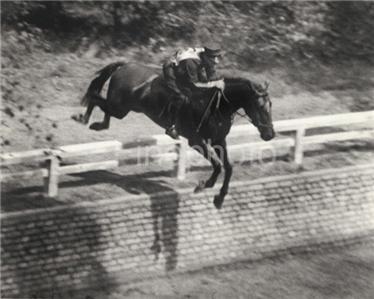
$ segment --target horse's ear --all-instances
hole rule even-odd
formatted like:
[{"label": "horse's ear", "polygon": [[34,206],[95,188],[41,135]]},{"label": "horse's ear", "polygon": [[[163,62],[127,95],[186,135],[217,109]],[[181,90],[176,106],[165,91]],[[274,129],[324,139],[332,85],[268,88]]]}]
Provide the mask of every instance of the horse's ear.
[{"label": "horse's ear", "polygon": [[268,81],[265,81],[264,85],[264,87],[265,85],[264,90],[267,91],[269,86],[270,85]]},{"label": "horse's ear", "polygon": [[[258,84],[257,86],[250,81],[250,85],[252,89],[257,95],[258,96],[260,97],[266,95],[266,89],[264,89],[262,85]],[[258,90],[257,87],[261,89],[263,90]]]}]

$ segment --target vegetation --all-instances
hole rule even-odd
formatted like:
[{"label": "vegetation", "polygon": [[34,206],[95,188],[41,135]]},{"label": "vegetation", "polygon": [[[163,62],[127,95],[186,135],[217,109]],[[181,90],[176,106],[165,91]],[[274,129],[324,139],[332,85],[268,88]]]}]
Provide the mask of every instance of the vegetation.
[{"label": "vegetation", "polygon": [[97,50],[95,55],[110,48],[125,49],[132,46],[140,48],[145,47],[149,51],[158,52],[171,45],[182,44],[201,44],[208,38],[221,43],[231,61],[236,61],[240,64],[274,64],[274,61],[319,59],[328,62],[355,58],[372,62],[374,55],[374,44],[372,38],[374,27],[374,4],[370,2],[327,2],[271,1],[245,2],[215,1],[211,2],[191,1],[166,2],[160,1],[122,2],[118,1],[106,2],[77,1],[73,2],[45,1],[9,1],[1,2],[2,32],[5,42],[3,49],[3,56],[13,55],[15,49],[29,51],[34,47],[49,51],[79,51],[94,44]]}]

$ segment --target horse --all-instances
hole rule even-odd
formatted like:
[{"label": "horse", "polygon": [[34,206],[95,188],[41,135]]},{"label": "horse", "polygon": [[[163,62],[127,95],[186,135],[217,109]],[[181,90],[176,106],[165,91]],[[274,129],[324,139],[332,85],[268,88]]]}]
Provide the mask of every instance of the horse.
[{"label": "horse", "polygon": [[[177,118],[177,126],[179,134],[187,139],[189,146],[196,150],[206,158],[212,165],[213,171],[207,180],[199,182],[194,191],[199,192],[206,188],[212,188],[215,184],[219,175],[224,167],[224,179],[218,194],[214,196],[213,202],[217,210],[221,208],[229,187],[229,183],[232,175],[232,167],[228,158],[226,139],[232,125],[234,116],[242,108],[246,116],[258,130],[262,139],[266,141],[271,140],[275,135],[272,120],[271,108],[272,104],[267,90],[268,84],[263,86],[244,78],[232,77],[224,77],[225,86],[221,93],[215,88],[196,88],[190,97],[189,102],[184,103]],[[150,67],[133,63],[127,63],[119,61],[109,64],[97,72],[97,76],[93,79],[80,103],[87,107],[85,113],[72,118],[83,124],[88,124],[93,109],[97,106],[105,113],[103,121],[91,124],[90,129],[97,130],[109,129],[111,116],[122,120],[131,111],[144,114],[161,127],[166,128],[170,125],[170,95],[164,81],[162,74]],[[100,93],[105,83],[110,78],[106,100]]]}]

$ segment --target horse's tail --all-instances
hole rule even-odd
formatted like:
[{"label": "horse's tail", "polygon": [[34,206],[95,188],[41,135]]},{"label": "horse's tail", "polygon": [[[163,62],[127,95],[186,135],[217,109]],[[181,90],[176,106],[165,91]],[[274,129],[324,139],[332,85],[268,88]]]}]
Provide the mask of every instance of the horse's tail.
[{"label": "horse's tail", "polygon": [[112,63],[106,66],[100,70],[96,72],[96,76],[91,82],[85,94],[81,100],[81,105],[83,106],[87,106],[90,102],[93,97],[100,95],[100,93],[105,83],[117,69],[125,64],[125,62],[120,61],[118,62]]}]

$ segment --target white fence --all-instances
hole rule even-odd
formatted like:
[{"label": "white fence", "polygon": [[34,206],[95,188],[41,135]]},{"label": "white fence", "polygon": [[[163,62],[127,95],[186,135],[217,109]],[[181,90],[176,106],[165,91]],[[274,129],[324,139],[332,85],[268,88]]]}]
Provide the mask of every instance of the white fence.
[{"label": "white fence", "polygon": [[[15,164],[31,162],[44,162],[46,166],[30,171],[2,173],[1,181],[38,176],[44,177],[46,194],[51,197],[58,196],[58,179],[60,175],[115,168],[119,165],[119,158],[130,159],[137,159],[153,151],[147,151],[139,155],[139,145],[134,144],[132,148],[123,149],[123,144],[117,140],[101,142],[63,146],[53,149],[41,149],[24,152],[9,153],[1,154],[0,158],[3,165]],[[260,141],[239,143],[227,146],[229,153],[247,148],[266,149],[292,148],[295,163],[302,164],[303,154],[307,145],[324,143],[334,141],[340,141],[358,139],[374,139],[374,111],[361,112],[313,117],[300,119],[284,120],[274,122],[274,126],[277,133],[292,132],[291,136],[279,137],[268,142]],[[198,154],[189,148],[185,139],[176,141],[165,135],[155,135],[149,143],[144,143],[143,147],[160,149],[166,146],[175,150],[171,152],[159,151],[155,158],[166,160],[176,160],[176,174],[179,179],[183,180],[190,165],[191,157]],[[115,158],[103,161],[70,165],[61,165],[61,161],[68,158],[106,153],[115,152]],[[251,124],[233,126],[228,138],[230,140],[236,139],[245,140],[250,140],[249,135],[258,135],[257,129]],[[317,134],[306,136],[306,130],[324,127],[334,127],[349,126],[355,124],[368,124],[367,128],[362,128],[353,130],[349,127],[340,132]]]},{"label": "white fence", "polygon": [[29,151],[1,154],[0,156],[2,164],[5,165],[15,164],[31,162],[45,162],[45,168],[28,171],[9,173],[2,173],[1,178],[2,181],[13,179],[21,179],[39,176],[44,178],[45,191],[50,197],[54,197],[58,195],[58,177],[61,175],[79,173],[95,170],[102,170],[116,167],[119,165],[118,160],[112,160],[63,166],[59,163],[64,159],[78,156],[87,155],[99,154],[118,151],[122,148],[122,144],[117,141],[107,141],[105,142],[101,142],[73,145],[59,147],[55,149],[40,149]]},{"label": "white fence", "polygon": [[[346,129],[342,132],[333,133],[317,134],[305,137],[306,129],[315,129],[325,127],[330,127],[349,126],[355,124],[363,124],[367,123],[370,127],[374,128],[374,111],[340,114],[297,119],[274,121],[274,128],[277,134],[288,132],[294,133],[292,137],[276,138],[268,142],[262,141],[242,143],[228,146],[228,151],[232,152],[236,150],[242,150],[246,148],[266,149],[293,148],[294,163],[302,165],[303,155],[306,145],[326,143],[326,142],[374,138],[374,130],[370,129],[350,130],[351,128]],[[178,179],[184,179],[186,171],[188,167],[186,163],[186,157],[194,154],[188,147],[185,140],[181,140],[177,146],[178,162]],[[258,135],[257,129],[251,124],[233,126],[229,135],[228,139],[240,138],[249,140],[248,135]],[[166,144],[174,141],[164,135],[153,136],[158,140],[157,144]]]}]

